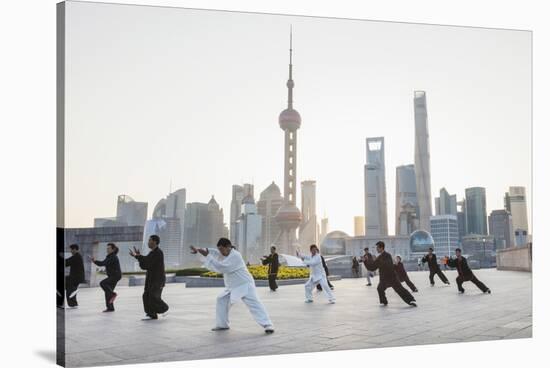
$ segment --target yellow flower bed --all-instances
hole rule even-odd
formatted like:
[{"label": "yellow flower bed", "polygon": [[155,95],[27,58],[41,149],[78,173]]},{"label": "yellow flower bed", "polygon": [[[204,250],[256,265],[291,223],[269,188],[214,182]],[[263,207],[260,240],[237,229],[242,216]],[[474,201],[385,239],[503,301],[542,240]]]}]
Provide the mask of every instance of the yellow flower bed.
[{"label": "yellow flower bed", "polygon": [[[309,269],[306,267],[292,267],[280,266],[278,272],[277,279],[292,279],[309,278]],[[267,280],[268,276],[267,272],[269,267],[260,265],[253,265],[247,267],[254,279],[259,280]],[[215,272],[209,271],[210,272],[203,273],[200,277],[222,277],[222,275]]]}]

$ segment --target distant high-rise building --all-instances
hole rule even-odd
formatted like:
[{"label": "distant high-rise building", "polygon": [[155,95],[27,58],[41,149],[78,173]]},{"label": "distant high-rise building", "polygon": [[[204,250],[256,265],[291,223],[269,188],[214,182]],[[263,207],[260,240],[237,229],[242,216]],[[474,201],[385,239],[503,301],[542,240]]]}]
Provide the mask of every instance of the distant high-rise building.
[{"label": "distant high-rise building", "polygon": [[418,220],[417,215],[418,205],[416,193],[416,182],[414,165],[408,165],[398,166],[396,169],[396,205],[395,234],[398,236],[408,236],[418,228]]},{"label": "distant high-rise building", "polygon": [[227,232],[223,219],[223,211],[219,206],[213,196],[208,203],[191,202],[187,204],[185,215],[184,243],[186,248],[191,245],[198,247],[211,247],[216,244],[220,237],[226,236]]},{"label": "distant high-rise building", "polygon": [[487,235],[487,223],[486,200],[485,188],[479,187],[472,187],[465,190],[466,197],[465,200],[465,206],[466,228],[467,234]]},{"label": "distant high-rise building", "polygon": [[457,210],[458,229],[459,235],[459,242],[461,242],[464,235],[466,235],[466,227],[465,206],[465,201],[464,199],[461,201],[457,202],[457,206],[461,208]]},{"label": "distant high-rise building", "polygon": [[367,138],[366,143],[366,164],[364,168],[365,188],[365,230],[367,235],[388,235],[387,216],[386,187],[385,178],[384,137],[377,137],[375,138]]},{"label": "distant high-rise building", "polygon": [[148,205],[147,202],[137,202],[133,200],[130,196],[126,195],[119,195],[117,201],[117,218],[121,221],[126,222],[128,226],[143,226],[147,218],[147,209]]},{"label": "distant high-rise building", "polygon": [[162,248],[164,255],[164,260],[166,268],[175,268],[184,264],[184,253],[182,243],[182,233],[183,235],[182,223],[179,218],[173,217],[168,217],[164,216],[151,219],[145,222],[143,244],[142,248],[145,255],[148,251],[147,243],[150,236],[155,235],[159,236],[160,240],[160,247]]},{"label": "distant high-rise building", "polygon": [[145,222],[147,219],[147,214],[148,202],[137,202],[129,196],[124,194],[117,197],[117,202],[116,217],[112,217],[94,218],[94,227],[109,227],[132,226],[144,226]]},{"label": "distant high-rise building", "polygon": [[302,222],[299,229],[299,241],[301,245],[306,246],[313,244],[318,244],[319,227],[318,225],[316,211],[316,181],[311,180],[301,182],[301,192]]},{"label": "distant high-rise building", "polygon": [[503,209],[501,210],[493,210],[489,216],[488,220],[489,226],[489,234],[495,237],[496,250],[512,247],[514,244],[514,235],[512,225],[512,216],[507,210]]},{"label": "distant high-rise building", "polygon": [[426,230],[430,228],[430,218],[432,215],[430,160],[429,139],[427,116],[426,93],[423,91],[414,91],[414,98],[415,134],[415,157],[416,191],[418,206],[419,229]]},{"label": "distant high-rise building", "polygon": [[328,218],[325,217],[321,219],[321,229],[319,239],[319,243],[321,244],[327,235],[329,231],[329,225]]},{"label": "distant high-rise building", "polygon": [[266,251],[273,245],[276,243],[277,237],[280,233],[280,229],[275,217],[278,211],[283,204],[284,200],[281,194],[279,187],[273,182],[264,190],[260,194],[259,200],[257,202],[257,211],[262,219],[262,226],[261,235],[262,233],[261,247]]},{"label": "distant high-rise building", "polygon": [[280,113],[279,118],[279,126],[284,132],[284,203],[280,208],[276,216],[277,222],[280,228],[280,233],[277,239],[279,251],[284,254],[294,254],[299,247],[296,235],[296,230],[299,226],[301,222],[301,212],[296,206],[297,161],[297,131],[301,125],[301,116],[293,107],[293,94],[294,82],[292,76],[292,31],[290,37],[290,49],[289,78],[287,82],[288,97],[287,108]]},{"label": "distant high-rise building", "polygon": [[237,221],[241,213],[241,209],[242,201],[244,197],[250,195],[254,198],[254,189],[252,184],[246,184],[242,185],[232,185],[232,198],[230,206],[230,228],[229,230],[231,243],[234,244],[237,242]]},{"label": "distant high-rise building", "polygon": [[365,220],[363,216],[355,216],[354,219],[354,236],[364,236],[365,234]]},{"label": "distant high-rise building", "polygon": [[528,225],[527,203],[526,200],[526,191],[525,187],[517,186],[511,186],[508,191],[505,195],[505,208],[511,213],[512,219],[513,229],[514,231],[518,230],[527,231],[529,230]]},{"label": "distant high-rise building", "polygon": [[[165,264],[173,266],[184,264],[184,257],[189,256],[184,247],[184,227],[186,200],[186,189],[183,188],[170,193],[167,197],[160,200],[155,207],[152,214],[152,219],[148,221],[145,226],[144,245],[145,247],[149,236],[154,234],[160,236],[165,258]],[[176,226],[175,222],[179,223]]]},{"label": "distant high-rise building", "polygon": [[459,243],[457,215],[444,214],[446,215],[438,215],[430,217],[431,227],[431,234],[435,244],[434,251],[439,256],[451,256]]},{"label": "distant high-rise building", "polygon": [[258,214],[256,205],[253,197],[249,194],[243,198],[241,213],[237,222],[238,232],[238,237],[236,245],[246,261],[251,261],[260,258],[264,253],[264,249],[261,248],[262,230],[262,217]]},{"label": "distant high-rise building", "polygon": [[457,211],[457,202],[456,195],[450,195],[445,188],[440,188],[440,196],[435,198],[435,205],[436,215],[455,215],[456,217]]}]

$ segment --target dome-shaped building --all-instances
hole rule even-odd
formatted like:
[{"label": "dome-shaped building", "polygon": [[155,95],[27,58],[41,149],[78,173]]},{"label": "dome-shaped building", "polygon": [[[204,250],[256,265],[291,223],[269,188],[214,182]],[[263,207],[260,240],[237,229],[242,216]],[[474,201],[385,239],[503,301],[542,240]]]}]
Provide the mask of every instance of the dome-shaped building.
[{"label": "dome-shaped building", "polygon": [[410,249],[411,253],[426,253],[429,248],[435,248],[435,243],[433,238],[429,232],[422,230],[415,230],[410,236]]},{"label": "dome-shaped building", "polygon": [[332,231],[327,234],[323,240],[321,244],[321,254],[326,255],[345,255],[345,239],[350,236],[342,231]]}]

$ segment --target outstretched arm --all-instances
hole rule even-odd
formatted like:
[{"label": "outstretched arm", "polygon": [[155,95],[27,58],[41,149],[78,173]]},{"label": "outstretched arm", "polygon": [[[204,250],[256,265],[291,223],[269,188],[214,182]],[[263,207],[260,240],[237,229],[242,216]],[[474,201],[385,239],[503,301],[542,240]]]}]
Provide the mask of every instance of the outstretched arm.
[{"label": "outstretched arm", "polygon": [[303,259],[303,261],[306,265],[311,266],[317,265],[321,263],[322,261],[320,256],[304,256]]},{"label": "outstretched arm", "polygon": [[213,254],[208,254],[205,261],[204,266],[210,270],[215,272],[222,273],[230,273],[235,271],[243,267],[243,263],[242,258],[235,253],[230,253],[229,255],[221,260],[217,259]]}]

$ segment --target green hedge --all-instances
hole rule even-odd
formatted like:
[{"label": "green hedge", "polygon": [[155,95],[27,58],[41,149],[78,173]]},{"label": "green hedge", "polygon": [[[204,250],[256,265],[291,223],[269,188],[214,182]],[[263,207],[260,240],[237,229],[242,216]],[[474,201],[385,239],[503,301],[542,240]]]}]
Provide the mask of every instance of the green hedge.
[{"label": "green hedge", "polygon": [[195,267],[197,268],[188,268],[175,271],[176,276],[200,276],[209,271],[205,268]]}]

